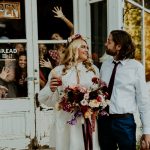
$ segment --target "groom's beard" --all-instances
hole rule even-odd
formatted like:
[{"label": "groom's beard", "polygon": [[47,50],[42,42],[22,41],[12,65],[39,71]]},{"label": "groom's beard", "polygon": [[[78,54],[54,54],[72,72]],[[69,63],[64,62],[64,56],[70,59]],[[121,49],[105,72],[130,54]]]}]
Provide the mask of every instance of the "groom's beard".
[{"label": "groom's beard", "polygon": [[116,50],[115,52],[111,50],[106,48],[106,54],[110,55],[111,56],[116,56],[117,54]]}]

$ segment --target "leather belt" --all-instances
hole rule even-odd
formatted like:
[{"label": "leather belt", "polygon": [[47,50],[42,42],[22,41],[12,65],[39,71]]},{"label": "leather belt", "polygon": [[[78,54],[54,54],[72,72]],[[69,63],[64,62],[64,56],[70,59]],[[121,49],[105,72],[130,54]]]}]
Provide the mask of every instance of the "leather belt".
[{"label": "leather belt", "polygon": [[134,115],[130,113],[126,113],[124,114],[110,114],[108,115],[112,118],[126,118],[130,116],[132,116]]}]

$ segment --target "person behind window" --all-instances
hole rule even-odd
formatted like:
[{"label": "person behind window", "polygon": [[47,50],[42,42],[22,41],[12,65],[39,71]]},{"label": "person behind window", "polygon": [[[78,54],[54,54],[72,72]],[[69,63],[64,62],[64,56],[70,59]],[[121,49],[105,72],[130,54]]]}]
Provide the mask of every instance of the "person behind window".
[{"label": "person behind window", "polygon": [[[55,67],[61,63],[61,58],[63,53],[65,49],[65,43],[60,43],[62,44],[53,44],[52,48],[51,49],[47,51],[48,50],[42,51],[45,49],[47,49],[45,44],[39,44],[40,61],[40,89],[42,89],[45,85],[47,81],[49,72]],[[74,27],[71,21],[67,19],[64,15],[62,11],[62,7],[58,8],[60,7],[57,6],[51,11],[55,13],[55,15],[54,17],[62,19],[66,24],[69,28],[71,33],[69,34],[73,34]],[[63,40],[63,37],[58,33],[53,33],[51,37],[51,40]]]},{"label": "person behind window", "polygon": [[15,43],[14,45],[14,49],[16,49],[15,58],[18,59],[19,54],[26,51],[25,49],[25,45],[22,43]]},{"label": "person behind window", "polygon": [[64,49],[62,50],[48,50],[47,52],[47,48],[45,44],[39,44],[39,52],[40,56],[39,54],[40,60],[39,58],[40,62],[40,87],[41,89],[45,86],[46,82],[47,84],[48,76],[51,70],[61,63],[61,60],[63,55]]},{"label": "person behind window", "polygon": [[[59,61],[61,53],[63,53],[63,52],[65,48],[65,44],[63,43],[64,44],[60,43],[62,44],[54,44],[52,48],[52,50],[51,48],[48,52],[49,56],[53,58],[54,61],[55,59],[55,62],[50,62],[52,63],[52,67],[50,68],[53,68],[59,64],[60,64],[60,59]],[[65,17],[62,11],[62,7],[59,8],[57,5],[52,11],[54,13],[55,13],[54,17],[59,18],[64,21],[69,28],[70,30],[70,35],[72,35],[74,31],[74,27],[71,21]],[[51,40],[63,40],[63,37],[58,33],[53,33],[51,37]]]},{"label": "person behind window", "polygon": [[[40,103],[42,103],[49,106],[55,106],[55,105],[59,99],[59,93],[56,91],[63,90],[69,86],[79,84],[86,87],[86,88],[90,88],[93,84],[92,83],[92,78],[95,76],[99,76],[99,72],[98,68],[94,65],[92,63],[90,57],[89,59],[88,47],[87,42],[83,38],[81,35],[77,34],[78,35],[73,35],[70,37],[71,41],[68,42],[67,47],[64,52],[64,54],[62,60],[62,65],[60,65],[56,67],[51,71],[49,75],[49,79],[46,85],[39,93],[38,100],[39,98]],[[58,111],[56,111],[56,123],[53,129],[56,133],[55,132],[56,138],[56,150],[79,150],[84,149],[84,142],[82,132],[82,123],[78,120],[77,124],[72,126],[67,124],[67,122],[71,117],[72,114],[67,113],[62,110]],[[97,132],[97,128],[96,130],[93,134],[93,150],[100,150],[98,142]],[[59,84],[57,78],[59,78],[62,82],[63,86],[59,86]]]},{"label": "person behind window", "polygon": [[[66,17],[63,13],[62,11],[62,7],[59,7],[58,6],[54,7],[55,8],[51,11],[56,15],[53,17],[59,18],[63,21],[64,21],[66,25],[67,25],[70,30],[70,34],[71,36],[74,32],[74,26],[71,21],[67,18]],[[61,36],[60,35],[60,37],[61,37]]]},{"label": "person behind window", "polygon": [[0,73],[0,86],[4,86],[7,90],[8,92],[6,96],[5,94],[5,98],[15,98],[17,95],[17,89],[15,79],[15,74],[16,60],[14,59],[6,59],[8,58],[4,59],[4,66],[1,68]]},{"label": "person behind window", "polygon": [[[60,19],[65,22],[65,23],[70,30],[70,34],[71,36],[74,32],[74,26],[70,20],[64,16],[63,12],[62,11],[62,7],[60,7],[56,6],[52,11],[55,15],[53,16]],[[53,46],[53,50],[63,51],[65,48],[65,44],[63,43],[59,44],[54,44]],[[58,33],[53,33],[51,36],[51,40],[63,40],[63,37]]]},{"label": "person behind window", "polygon": [[0,99],[5,98],[6,98],[8,93],[8,89],[4,86],[0,85]]},{"label": "person behind window", "polygon": [[25,52],[20,52],[19,57],[18,55],[18,60],[16,68],[16,80],[18,93],[17,97],[27,97],[27,91],[28,93],[27,89],[28,91],[27,84],[27,57]]},{"label": "person behind window", "polygon": [[48,77],[49,73],[52,68],[52,67],[51,63],[48,57],[47,50],[47,46],[44,44],[39,44],[39,56],[40,66],[39,70],[40,82],[40,89],[42,89],[45,85],[48,79]]}]

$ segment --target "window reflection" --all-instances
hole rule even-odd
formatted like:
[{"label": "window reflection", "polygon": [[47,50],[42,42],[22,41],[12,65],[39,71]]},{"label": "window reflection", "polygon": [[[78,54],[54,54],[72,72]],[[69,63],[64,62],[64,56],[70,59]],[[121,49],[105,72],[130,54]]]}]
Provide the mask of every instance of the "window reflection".
[{"label": "window reflection", "polygon": [[145,23],[144,21],[145,27],[145,54],[146,58],[145,56],[146,62],[146,77],[147,81],[150,81],[150,13],[146,13],[145,11],[145,18],[144,19]]},{"label": "window reflection", "polygon": [[136,47],[135,57],[136,59],[141,61],[141,47],[142,36],[141,21],[142,21],[141,14],[141,10],[138,8],[134,6],[130,3],[126,2],[125,4],[124,11],[124,29],[131,34],[132,37]]},{"label": "window reflection", "polygon": [[26,53],[25,44],[21,43],[14,43],[16,44],[10,43],[12,44],[0,44],[0,98],[10,98],[23,97],[27,97],[27,90],[28,92],[27,85],[27,57]]}]

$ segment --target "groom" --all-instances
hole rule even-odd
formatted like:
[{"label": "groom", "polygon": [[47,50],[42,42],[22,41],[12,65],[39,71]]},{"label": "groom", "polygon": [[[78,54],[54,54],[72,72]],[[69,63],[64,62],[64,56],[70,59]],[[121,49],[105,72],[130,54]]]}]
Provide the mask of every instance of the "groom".
[{"label": "groom", "polygon": [[134,59],[135,52],[135,48],[130,35],[126,32],[122,30],[112,30],[110,34],[105,45],[107,49],[106,50],[106,54],[113,56],[113,59],[106,60],[102,65],[100,72],[101,77],[103,81],[105,81],[108,85],[108,90],[110,87],[109,83],[114,66],[116,71],[113,85],[111,83],[112,92],[108,93],[112,96],[110,98],[109,117],[99,117],[98,122],[99,142],[102,150],[117,150],[119,147],[119,150],[136,150],[136,126],[133,114],[136,110],[137,106],[140,113],[141,120],[143,127],[143,134],[140,142],[141,146],[141,150],[145,150],[150,149],[150,99],[148,96],[148,91],[146,85],[144,68],[142,64]]}]

